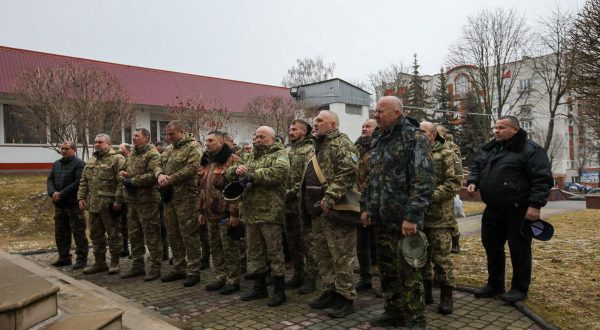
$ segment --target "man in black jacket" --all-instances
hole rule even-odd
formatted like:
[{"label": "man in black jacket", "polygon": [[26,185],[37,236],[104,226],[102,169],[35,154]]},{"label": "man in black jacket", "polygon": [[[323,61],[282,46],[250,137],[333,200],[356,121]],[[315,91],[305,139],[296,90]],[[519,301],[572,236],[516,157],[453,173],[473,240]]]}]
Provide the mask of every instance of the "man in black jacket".
[{"label": "man in black jacket", "polygon": [[553,184],[551,166],[544,149],[527,138],[527,133],[520,128],[517,118],[510,116],[504,116],[497,121],[495,127],[495,139],[483,146],[480,154],[476,157],[469,176],[467,191],[472,192],[479,189],[486,208],[483,215],[481,232],[483,245],[487,254],[488,277],[487,284],[474,292],[477,298],[488,297],[504,292],[505,262],[504,244],[508,241],[513,269],[513,273],[510,292],[501,295],[502,299],[508,302],[516,302],[526,299],[531,279],[531,240],[520,233],[520,228],[523,221],[532,221],[540,219],[540,208],[546,204],[546,199]]},{"label": "man in black jacket", "polygon": [[80,180],[85,162],[75,156],[77,150],[75,144],[71,141],[62,143],[61,148],[62,158],[54,163],[47,180],[47,193],[52,199],[55,209],[55,238],[58,251],[60,257],[52,265],[58,267],[67,266],[72,264],[70,252],[71,242],[71,237],[75,240],[77,260],[73,268],[78,269],[86,266],[89,247],[85,232],[86,228],[84,213],[78,206],[77,195]]}]

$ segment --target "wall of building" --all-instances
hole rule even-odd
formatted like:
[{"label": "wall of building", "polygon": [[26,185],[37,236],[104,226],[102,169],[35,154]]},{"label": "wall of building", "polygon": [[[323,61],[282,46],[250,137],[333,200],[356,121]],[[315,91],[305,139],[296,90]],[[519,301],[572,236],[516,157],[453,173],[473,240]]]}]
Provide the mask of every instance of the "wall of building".
[{"label": "wall of building", "polygon": [[346,104],[342,103],[334,103],[329,105],[329,110],[337,114],[339,118],[340,124],[340,131],[348,135],[353,142],[361,135],[361,130],[363,122],[368,119],[368,107],[361,107],[361,114],[351,114],[347,113],[346,108]]}]

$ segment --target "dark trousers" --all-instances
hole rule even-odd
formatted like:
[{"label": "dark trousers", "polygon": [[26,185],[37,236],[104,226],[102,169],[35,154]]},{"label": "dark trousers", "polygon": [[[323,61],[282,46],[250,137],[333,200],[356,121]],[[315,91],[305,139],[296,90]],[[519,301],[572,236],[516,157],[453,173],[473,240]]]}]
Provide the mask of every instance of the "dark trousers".
[{"label": "dark trousers", "polygon": [[531,238],[524,237],[520,232],[521,222],[525,220],[526,209],[513,210],[507,211],[491,210],[486,208],[483,215],[481,233],[482,243],[485,249],[487,257],[488,279],[488,285],[494,288],[500,289],[504,287],[505,269],[505,244],[508,240],[508,244],[513,270],[511,288],[527,294],[531,280],[532,257],[531,246]]},{"label": "dark trousers", "polygon": [[70,259],[71,238],[75,243],[77,260],[87,260],[89,245],[85,232],[86,228],[86,223],[84,213],[77,205],[72,207],[55,207],[55,237],[58,253],[60,259]]},{"label": "dark trousers", "polygon": [[374,240],[374,234],[372,226],[365,227],[360,224],[357,228],[357,256],[359,267],[360,279],[363,280],[369,281],[372,279],[371,268],[371,255],[372,253],[371,244]]}]

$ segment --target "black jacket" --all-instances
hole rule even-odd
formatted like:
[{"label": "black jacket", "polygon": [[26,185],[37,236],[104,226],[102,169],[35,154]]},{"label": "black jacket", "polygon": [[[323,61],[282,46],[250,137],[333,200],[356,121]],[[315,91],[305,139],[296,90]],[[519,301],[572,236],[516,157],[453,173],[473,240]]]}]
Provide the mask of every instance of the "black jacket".
[{"label": "black jacket", "polygon": [[68,207],[77,205],[77,194],[82,173],[86,163],[75,156],[69,159],[63,158],[54,162],[52,169],[47,180],[47,191],[50,198],[55,191],[61,193],[62,198],[54,205],[58,207]]},{"label": "black jacket", "polygon": [[551,166],[545,151],[537,144],[527,139],[527,133],[520,128],[512,139],[502,142],[492,141],[483,146],[479,155],[475,158],[467,184],[475,184],[480,191],[483,202],[491,209],[506,211],[513,209],[524,209],[530,206],[540,208],[546,204],[550,189],[553,185],[553,179],[551,171]]}]

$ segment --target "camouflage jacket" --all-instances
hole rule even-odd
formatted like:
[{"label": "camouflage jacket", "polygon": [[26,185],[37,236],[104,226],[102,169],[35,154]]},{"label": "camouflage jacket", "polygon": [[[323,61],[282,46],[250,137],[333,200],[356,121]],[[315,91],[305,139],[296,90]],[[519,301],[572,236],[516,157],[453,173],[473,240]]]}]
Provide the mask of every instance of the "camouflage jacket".
[{"label": "camouflage jacket", "polygon": [[176,201],[192,200],[196,201],[198,196],[198,178],[197,176],[202,152],[199,144],[192,135],[187,135],[177,143],[173,143],[166,148],[162,156],[162,173],[169,176],[169,181],[173,188],[173,200]]},{"label": "camouflage jacket", "polygon": [[459,192],[461,185],[462,175],[458,173],[461,166],[460,162],[456,160],[457,156],[448,146],[446,143],[435,141],[432,148],[432,156],[434,165],[435,185],[430,205],[427,209],[425,216],[425,227],[429,228],[452,227],[454,216],[453,209],[453,198]]},{"label": "camouflage jacket", "polygon": [[[134,189],[128,189],[121,185],[118,187],[123,190],[122,194],[127,202],[158,202],[160,198],[158,192],[157,175],[161,173],[161,156],[154,145],[149,143],[138,147],[135,147],[125,161],[124,169],[128,174]],[[121,183],[124,179],[118,178]]]},{"label": "camouflage jacket", "polygon": [[77,196],[77,200],[86,200],[89,212],[98,213],[104,208],[110,208],[115,201],[119,203],[123,202],[122,191],[118,189],[117,173],[123,169],[125,160],[123,156],[111,148],[107,150],[94,152],[92,157],[87,163],[83,171]]},{"label": "camouflage jacket", "polygon": [[359,152],[358,169],[358,187],[360,192],[366,187],[369,173],[370,162],[371,156],[371,143],[372,139],[365,140],[360,136],[355,143],[356,146]]},{"label": "camouflage jacket", "polygon": [[290,167],[287,184],[286,186],[287,190],[286,194],[291,196],[286,199],[286,212],[294,213],[298,213],[300,188],[304,171],[304,166],[310,159],[314,152],[314,137],[309,137],[290,145],[286,149],[290,165]]},{"label": "camouflage jacket", "polygon": [[431,195],[433,191],[433,163],[431,158],[430,143],[420,131],[418,123],[414,120],[403,116],[397,121],[395,125],[374,139],[370,165],[369,183],[362,194],[361,203],[361,210],[367,211],[373,223],[381,223],[394,230],[400,230],[404,220],[414,223],[421,229],[423,228],[423,216],[431,200]]},{"label": "camouflage jacket", "polygon": [[[315,145],[315,154],[326,181],[323,185],[324,195],[322,204],[331,209],[339,199],[343,197],[349,190],[356,189],[357,181],[357,173],[358,151],[346,134],[340,132],[336,129],[328,132],[326,136],[317,138]],[[304,167],[304,174],[310,161],[310,157]]]},{"label": "camouflage jacket", "polygon": [[281,144],[277,143],[270,146],[260,145],[255,145],[252,152],[244,154],[237,163],[230,167],[226,172],[226,179],[230,181],[234,181],[238,178],[235,172],[239,165],[245,165],[254,176],[254,182],[252,187],[244,192],[240,208],[240,215],[247,223],[252,224],[269,222],[274,223],[282,223],[283,219],[283,213],[285,187],[289,171],[289,161],[286,153],[283,149]]},{"label": "camouflage jacket", "polygon": [[237,204],[229,204],[225,202],[222,191],[229,182],[225,178],[225,173],[227,169],[240,159],[225,143],[220,151],[213,155],[206,151],[202,157],[198,174],[199,197],[198,202],[199,211],[209,220],[218,220],[231,216],[229,215],[239,216]]}]

